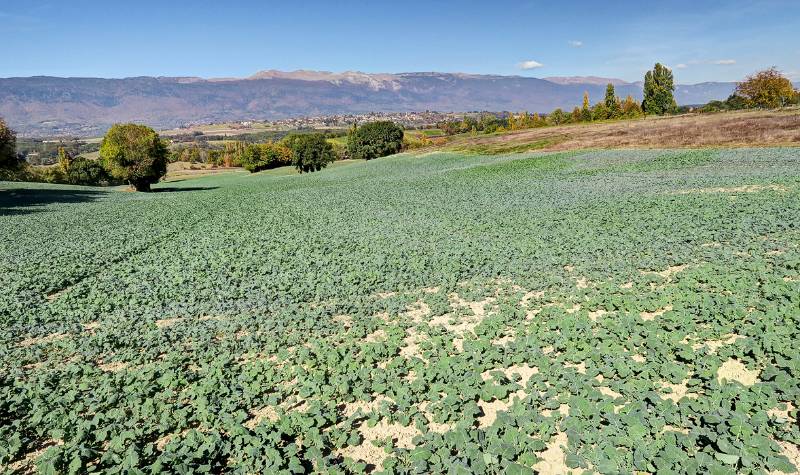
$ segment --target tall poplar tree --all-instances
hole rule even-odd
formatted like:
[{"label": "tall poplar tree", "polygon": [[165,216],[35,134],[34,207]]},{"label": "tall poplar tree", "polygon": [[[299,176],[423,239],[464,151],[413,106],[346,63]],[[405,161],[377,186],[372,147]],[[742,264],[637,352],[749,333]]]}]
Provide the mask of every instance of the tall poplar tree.
[{"label": "tall poplar tree", "polygon": [[581,120],[587,122],[592,121],[592,114],[590,105],[589,96],[588,92],[584,92],[583,101],[581,112]]},{"label": "tall poplar tree", "polygon": [[677,111],[677,104],[674,98],[674,80],[672,71],[659,63],[656,63],[653,70],[647,72],[645,76],[644,85],[644,99],[642,105],[644,112],[648,114],[652,114],[661,115]]}]

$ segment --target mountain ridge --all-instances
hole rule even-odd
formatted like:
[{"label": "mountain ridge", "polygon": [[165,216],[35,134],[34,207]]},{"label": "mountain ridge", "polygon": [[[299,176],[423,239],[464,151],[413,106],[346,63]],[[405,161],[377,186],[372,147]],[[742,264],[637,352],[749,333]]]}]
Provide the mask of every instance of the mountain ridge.
[{"label": "mountain ridge", "polygon": [[[449,112],[486,111],[524,111],[545,113],[559,107],[568,111],[581,102],[584,90],[595,103],[603,98],[608,78],[562,78],[563,84],[533,77],[430,72],[389,73],[335,72],[302,70],[288,71],[265,70],[245,78],[152,77],[142,76],[127,78],[66,78],[47,76],[0,78],[0,114],[18,132],[26,136],[98,135],[117,122],[140,122],[159,128],[171,128],[188,123],[217,122],[241,120],[272,120],[300,116],[436,110]],[[676,98],[680,104],[699,104],[714,99],[725,99],[733,90],[736,84],[710,82],[697,85],[676,85]],[[641,100],[641,84],[621,82],[617,87],[617,94],[622,97],[629,94]]]}]

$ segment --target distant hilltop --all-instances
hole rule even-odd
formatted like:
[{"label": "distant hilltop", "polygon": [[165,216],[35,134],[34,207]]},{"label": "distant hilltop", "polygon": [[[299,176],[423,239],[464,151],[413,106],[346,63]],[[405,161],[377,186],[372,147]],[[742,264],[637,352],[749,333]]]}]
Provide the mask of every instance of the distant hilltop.
[{"label": "distant hilltop", "polygon": [[552,77],[548,77],[542,78],[548,81],[564,85],[586,84],[607,86],[610,83],[615,86],[619,86],[637,84],[614,78],[606,78],[594,76],[569,76],[565,77],[561,76],[554,76]]},{"label": "distant hilltop", "polygon": [[[137,77],[123,79],[34,77],[0,79],[0,115],[22,135],[54,136],[61,135],[89,136],[102,133],[115,122],[139,122],[163,129],[176,127],[188,123],[281,119],[302,116],[436,110],[452,112],[483,111],[524,111],[545,113],[559,107],[566,110],[580,104],[585,90],[593,102],[601,101],[607,83],[615,84],[619,96],[631,95],[641,100],[642,90],[641,83],[629,83],[622,80],[596,77],[553,77],[542,79],[529,77],[427,72],[388,74],[375,74],[352,71],[338,73],[302,70],[289,72],[266,70],[245,78]],[[725,99],[734,89],[735,83],[710,82],[700,84],[675,86],[678,104],[701,104],[716,99]]]}]

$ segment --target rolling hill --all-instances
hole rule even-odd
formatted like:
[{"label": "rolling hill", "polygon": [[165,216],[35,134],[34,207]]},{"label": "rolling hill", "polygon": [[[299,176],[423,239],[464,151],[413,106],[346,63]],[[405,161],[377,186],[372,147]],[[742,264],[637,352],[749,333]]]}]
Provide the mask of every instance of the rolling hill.
[{"label": "rolling hill", "polygon": [[[371,74],[356,72],[333,73],[314,71],[263,71],[248,78],[138,77],[119,79],[39,77],[0,78],[0,113],[21,135],[96,135],[116,122],[131,121],[145,123],[158,128],[171,128],[190,122],[216,122],[250,119],[276,119],[297,116],[358,113],[374,111],[395,112],[428,110],[451,111],[502,110],[548,112],[557,107],[570,108],[580,103],[583,92],[587,90],[594,102],[602,98],[607,78],[553,78],[549,80],[528,77],[426,72],[393,74]],[[678,86],[675,93],[680,104],[694,104],[727,97],[733,89],[734,83],[705,83]],[[641,84],[610,80],[616,83],[618,95],[641,97]]]}]

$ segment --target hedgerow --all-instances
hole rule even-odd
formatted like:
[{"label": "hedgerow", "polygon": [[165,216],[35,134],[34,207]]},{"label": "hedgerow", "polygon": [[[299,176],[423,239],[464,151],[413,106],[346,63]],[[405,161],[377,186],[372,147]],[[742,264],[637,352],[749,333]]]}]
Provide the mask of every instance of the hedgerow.
[{"label": "hedgerow", "polygon": [[527,473],[557,469],[610,473],[712,473],[793,471],[787,456],[800,442],[796,408],[800,399],[800,357],[795,349],[800,332],[800,157],[795,149],[603,151],[485,157],[448,154],[397,157],[300,176],[226,175],[170,184],[172,191],[142,195],[105,189],[0,183],[0,230],[14,239],[0,239],[0,461],[10,471],[38,467],[45,472],[119,472],[356,473],[374,469],[394,473]]}]

